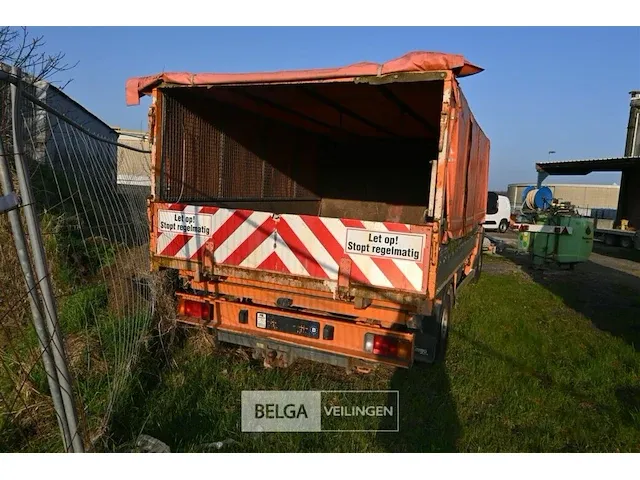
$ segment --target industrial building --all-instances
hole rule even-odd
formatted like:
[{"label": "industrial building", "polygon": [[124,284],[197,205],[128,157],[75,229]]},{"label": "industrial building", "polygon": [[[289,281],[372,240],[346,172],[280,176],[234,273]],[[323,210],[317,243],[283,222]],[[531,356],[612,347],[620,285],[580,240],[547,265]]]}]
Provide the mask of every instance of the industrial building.
[{"label": "industrial building", "polygon": [[[150,195],[150,154],[128,149],[122,147],[118,147],[117,178],[117,182],[120,187],[125,185],[143,187]],[[124,129],[117,127],[112,127],[118,136],[117,139],[118,143],[132,147],[141,150],[150,150],[149,136],[147,132],[136,130]]]},{"label": "industrial building", "polygon": [[[38,106],[33,105],[24,112],[30,140],[25,147],[33,149],[33,157],[37,162],[50,165],[55,168],[69,168],[80,160],[96,181],[110,185],[116,185],[116,156],[115,148],[108,145],[98,149],[93,142],[88,142],[81,132]],[[113,142],[117,141],[117,134],[110,126],[79,103],[55,86],[45,81],[38,81],[28,88],[40,101],[72,120],[97,137]]]},{"label": "industrial building", "polygon": [[[614,158],[591,159],[550,162],[541,162],[536,164],[539,184],[550,175],[586,175],[592,172],[621,172],[621,181],[615,215],[610,226],[598,220],[596,228],[614,228],[619,229],[623,225],[630,230],[640,231],[640,95],[640,91],[631,91],[630,111],[624,157]],[[638,235],[636,242],[640,239]]]},{"label": "industrial building", "polygon": [[[118,136],[117,159],[117,192],[125,198],[133,221],[142,222],[146,221],[147,207],[146,199],[151,193],[150,154],[142,152],[137,150],[150,151],[149,136],[147,132],[113,127]],[[132,150],[119,145],[125,145],[136,149]]]},{"label": "industrial building", "polygon": [[[577,207],[579,213],[586,216],[592,216],[592,210],[611,210],[613,217],[617,207],[620,189],[620,185],[588,184],[578,184],[548,183],[543,184],[551,189],[554,197],[570,203]],[[508,185],[508,196],[510,200],[512,208],[512,213],[520,212],[522,204],[522,193],[527,187],[532,186],[532,183],[515,183]]]}]

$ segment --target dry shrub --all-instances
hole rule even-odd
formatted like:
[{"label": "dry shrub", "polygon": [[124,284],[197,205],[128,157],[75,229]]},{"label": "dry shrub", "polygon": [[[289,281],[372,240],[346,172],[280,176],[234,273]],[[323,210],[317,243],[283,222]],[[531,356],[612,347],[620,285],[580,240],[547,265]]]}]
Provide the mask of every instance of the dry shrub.
[{"label": "dry shrub", "polygon": [[142,291],[146,288],[135,280],[146,279],[149,275],[149,253],[148,246],[144,245],[128,249],[120,249],[116,254],[114,261],[110,264],[100,269],[99,276],[106,280],[108,295],[108,306],[110,311],[120,317],[124,317],[136,313],[142,305],[147,303],[148,292]]},{"label": "dry shrub", "polygon": [[[36,360],[31,360],[18,364],[9,365],[11,371],[8,375],[11,388],[5,388],[2,394],[2,402],[0,402],[0,413],[7,415],[11,422],[30,438],[37,438],[41,440],[50,436],[57,435],[57,424],[51,399],[47,393],[40,391],[29,375]],[[36,355],[29,355],[30,358]]]},{"label": "dry shrub", "polygon": [[197,355],[205,355],[210,354],[216,349],[216,341],[215,334],[208,327],[202,326],[190,328],[187,337],[187,345],[188,349]]},{"label": "dry shrub", "polygon": [[183,387],[185,383],[186,379],[185,373],[178,369],[172,369],[167,372],[164,376],[164,382],[169,388],[176,389]]},{"label": "dry shrub", "polygon": [[7,215],[0,215],[0,290],[0,360],[3,364],[0,370],[0,414],[5,414],[19,429],[41,436],[56,432],[56,422],[50,399],[47,394],[39,391],[29,374],[40,364],[40,353],[33,334],[28,305],[28,298]]},{"label": "dry shrub", "polygon": [[167,359],[170,354],[171,347],[175,344],[178,331],[177,325],[178,325],[176,312],[177,304],[175,294],[175,287],[171,271],[166,270],[152,272],[148,275],[147,279],[153,300],[153,317],[154,325],[160,345]]},{"label": "dry shrub", "polygon": [[21,400],[16,403],[16,410],[13,412],[16,424],[21,428],[25,430],[41,432],[51,432],[56,427],[55,418],[55,414],[51,400],[49,396],[37,390],[32,381],[26,379],[19,393]]},{"label": "dry shrub", "polygon": [[89,373],[94,374],[105,374],[108,369],[108,365],[105,359],[98,353],[101,351],[99,342],[96,338],[85,333],[71,333],[66,336],[65,341],[65,347],[71,372],[74,377]]},{"label": "dry shrub", "polygon": [[175,327],[177,319],[176,314],[177,304],[175,294],[175,288],[173,280],[171,277],[171,271],[152,272],[148,277],[149,284],[154,300],[154,314],[162,328],[160,329],[162,332]]},{"label": "dry shrub", "polygon": [[25,320],[24,309],[15,307],[26,301],[26,287],[23,278],[22,272],[15,247],[9,221],[6,215],[0,215],[0,254],[0,323],[6,327],[11,327],[19,324],[23,324]]}]

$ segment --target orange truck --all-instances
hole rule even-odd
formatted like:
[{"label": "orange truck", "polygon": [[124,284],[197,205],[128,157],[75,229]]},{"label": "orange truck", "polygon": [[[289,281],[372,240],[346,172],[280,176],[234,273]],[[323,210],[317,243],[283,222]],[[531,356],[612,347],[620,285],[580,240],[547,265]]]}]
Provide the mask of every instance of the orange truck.
[{"label": "orange truck", "polygon": [[179,279],[176,289],[179,320],[214,328],[219,341],[253,348],[255,357],[272,366],[286,366],[299,357],[365,371],[381,363],[408,368],[416,362],[433,362],[443,358],[457,290],[480,274],[482,259],[483,222],[486,208],[490,143],[473,116],[457,79],[483,71],[459,55],[430,52],[412,52],[385,63],[358,63],[346,67],[260,73],[165,73],[126,80],[127,104],[136,105],[145,94],[150,96],[149,124],[152,149],[152,176],[148,210],[152,269],[173,269]]}]

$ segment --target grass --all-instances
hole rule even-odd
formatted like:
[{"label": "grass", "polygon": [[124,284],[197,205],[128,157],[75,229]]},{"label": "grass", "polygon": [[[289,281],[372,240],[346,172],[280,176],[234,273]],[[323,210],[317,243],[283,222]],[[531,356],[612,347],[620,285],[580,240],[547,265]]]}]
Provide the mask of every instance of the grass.
[{"label": "grass", "polygon": [[[114,413],[108,450],[127,451],[141,432],[166,442],[173,451],[194,452],[208,450],[207,444],[231,438],[239,443],[224,447],[225,451],[256,452],[288,451],[357,452],[399,451],[524,452],[627,452],[640,450],[640,359],[630,336],[612,334],[597,327],[590,318],[567,305],[567,299],[521,273],[484,273],[478,284],[462,291],[454,314],[447,360],[444,365],[418,366],[408,371],[383,368],[368,375],[346,375],[342,370],[305,361],[285,370],[267,370],[249,359],[240,349],[224,346],[213,347],[208,336],[199,331],[179,336],[168,357],[166,353],[150,353],[145,359],[140,377]],[[269,433],[258,434],[240,433],[240,406],[241,390],[272,390],[399,389],[400,393],[400,433]],[[634,309],[611,307],[610,316],[633,330],[640,308],[639,302]]]},{"label": "grass", "polygon": [[[348,375],[338,368],[302,361],[287,369],[266,370],[242,349],[214,343],[211,336],[199,330],[176,329],[163,336],[149,338],[140,363],[129,380],[118,385],[120,395],[114,398],[114,378],[127,378],[131,348],[148,319],[137,314],[138,298],[121,278],[138,267],[135,250],[118,252],[99,238],[83,239],[57,217],[44,215],[43,223],[49,226],[46,244],[59,296],[60,321],[65,333],[70,366],[82,407],[82,421],[92,437],[103,431],[106,410],[113,408],[110,421],[95,447],[98,451],[131,451],[141,432],[166,442],[172,451],[193,452],[216,450],[210,444],[230,438],[238,443],[223,446],[225,451],[251,452],[296,451],[348,452],[481,452],[506,451],[591,452],[640,451],[640,294],[626,276],[605,284],[603,266],[589,278],[578,271],[567,277],[537,278],[515,271],[510,260],[488,256],[480,282],[461,291],[453,317],[447,363],[402,370],[383,367],[368,375]],[[240,402],[242,390],[374,390],[400,390],[400,433],[277,433],[249,434],[240,432]],[[33,360],[23,397],[36,416],[35,421],[24,415],[13,421],[0,414],[0,451],[60,451],[59,435],[46,394],[46,378],[40,364]],[[18,354],[36,349],[36,337],[29,329],[15,338]],[[9,392],[17,380],[0,377],[1,391]],[[24,323],[28,313],[16,311],[15,325]]]},{"label": "grass", "polygon": [[[147,334],[150,315],[149,304],[135,292],[129,279],[132,275],[146,270],[144,266],[147,252],[145,247],[130,247],[104,237],[87,235],[88,224],[77,219],[64,201],[51,210],[42,212],[41,223],[45,248],[57,301],[59,322],[64,335],[70,371],[73,376],[81,425],[90,437],[99,432],[118,392],[126,388],[132,359],[141,334]],[[41,361],[38,340],[31,322],[21,271],[12,251],[8,249],[0,258],[0,279],[3,287],[0,291],[0,385],[0,451],[61,451],[62,445],[50,398],[47,377]],[[0,240],[12,243],[7,222],[0,218]],[[91,230],[96,233],[110,233],[104,228]],[[93,223],[97,221],[93,212],[89,212]]]},{"label": "grass", "polygon": [[[149,319],[146,305],[126,278],[144,269],[145,248],[123,248],[105,239],[98,210],[84,211],[79,219],[72,202],[55,203],[42,216],[43,236],[53,278],[70,366],[81,407],[81,421],[90,437],[101,438],[94,448],[101,451],[130,451],[141,432],[165,441],[173,451],[195,452],[216,449],[210,444],[230,438],[238,442],[224,447],[225,451],[254,452],[288,451],[357,452],[411,451],[448,452],[538,451],[561,452],[640,451],[640,289],[638,278],[595,265],[590,270],[557,277],[536,277],[516,271],[508,259],[487,256],[481,282],[462,291],[453,316],[446,364],[416,366],[410,370],[381,368],[368,375],[348,375],[338,368],[302,361],[286,370],[266,370],[243,350],[214,343],[207,333],[182,329],[148,338],[138,367],[131,362],[141,332],[146,333]],[[0,255],[0,304],[13,306],[3,311],[0,328],[0,386],[0,451],[60,451],[61,443],[47,390],[46,377],[37,356],[37,339],[29,324],[29,311],[15,254]],[[240,431],[240,402],[242,390],[372,390],[376,389],[400,391],[400,431],[396,433],[281,433],[245,434]],[[0,241],[11,244],[5,219],[0,218]],[[618,256],[634,258],[632,252],[621,252]],[[107,228],[107,238],[120,238]],[[46,170],[41,182],[48,183]]]}]

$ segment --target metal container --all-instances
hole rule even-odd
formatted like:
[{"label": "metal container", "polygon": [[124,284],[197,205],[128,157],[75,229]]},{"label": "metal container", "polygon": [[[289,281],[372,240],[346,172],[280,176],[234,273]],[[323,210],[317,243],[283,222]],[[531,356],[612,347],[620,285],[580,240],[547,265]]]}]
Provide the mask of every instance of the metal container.
[{"label": "metal container", "polygon": [[592,251],[594,230],[593,219],[574,215],[551,215],[547,216],[540,216],[537,224],[525,226],[526,230],[519,232],[519,250],[531,254],[534,266],[541,266],[548,263],[565,264],[572,266],[578,263],[587,262]]}]

